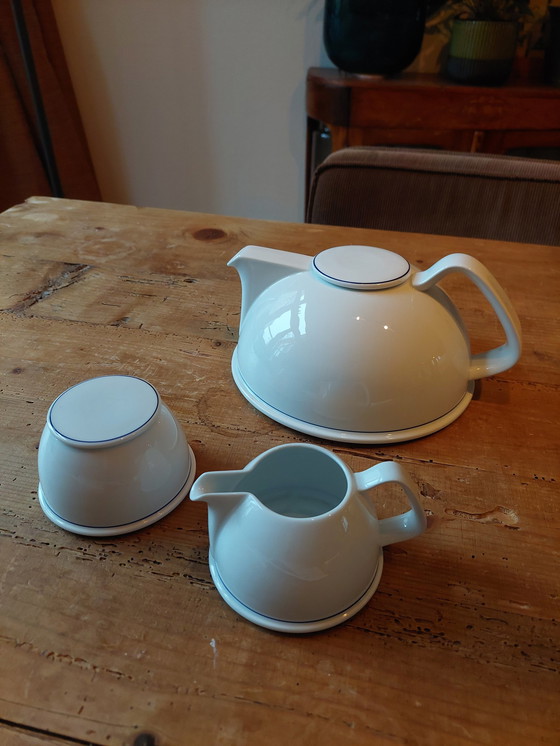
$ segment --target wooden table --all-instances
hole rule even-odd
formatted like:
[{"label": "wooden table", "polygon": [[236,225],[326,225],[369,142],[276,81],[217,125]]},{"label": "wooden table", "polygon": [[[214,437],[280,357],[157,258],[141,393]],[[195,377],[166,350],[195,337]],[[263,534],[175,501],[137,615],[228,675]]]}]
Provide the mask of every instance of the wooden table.
[{"label": "wooden table", "polygon": [[496,153],[505,153],[517,148],[559,147],[560,143],[560,91],[557,87],[524,81],[497,87],[486,87],[456,84],[436,74],[406,73],[395,76],[378,76],[352,74],[329,68],[310,68],[307,75],[306,88],[307,113],[309,117],[327,124],[331,130],[334,150],[350,145],[392,144],[440,147],[446,149]]},{"label": "wooden table", "polygon": [[[560,740],[559,520],[558,251],[551,247],[281,223],[34,197],[0,216],[1,291],[0,614],[0,744],[67,744],[166,746],[189,744],[558,744]],[[64,532],[45,518],[37,500],[36,450],[49,403],[65,388],[88,377],[113,373],[135,374],[153,382],[182,424],[197,458],[198,471],[241,468],[261,451],[284,442],[314,440],[284,428],[255,411],[235,389],[229,362],[236,342],[240,301],[239,280],[226,261],[248,242],[312,254],[338,243],[368,243],[396,250],[423,268],[450,251],[466,251],[482,259],[505,287],[521,317],[525,346],[521,361],[509,372],[483,381],[467,410],[455,423],[432,436],[403,444],[359,447],[323,442],[357,471],[385,459],[398,459],[418,482],[430,529],[417,539],[387,548],[381,585],[369,604],[346,624],[319,634],[292,636],[267,631],[238,617],[221,599],[209,578],[206,505],[187,501],[150,529],[118,538],[90,539]],[[476,348],[495,346],[501,340],[500,326],[473,286],[457,277],[446,284],[465,318]]]},{"label": "wooden table", "polygon": [[393,145],[440,148],[459,151],[525,155],[546,153],[545,157],[555,157],[554,152],[560,153],[560,88],[521,80],[499,87],[488,87],[456,84],[436,74],[404,73],[394,76],[359,75],[328,68],[309,68],[306,85],[307,135],[307,181],[323,155],[316,152],[321,124],[329,128],[333,151],[349,146],[376,145]]}]

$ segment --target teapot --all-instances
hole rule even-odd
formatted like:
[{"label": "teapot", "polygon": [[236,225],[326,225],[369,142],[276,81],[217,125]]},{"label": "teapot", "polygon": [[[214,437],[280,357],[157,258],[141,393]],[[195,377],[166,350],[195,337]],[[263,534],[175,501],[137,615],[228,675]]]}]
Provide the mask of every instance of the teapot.
[{"label": "teapot", "polygon": [[[391,461],[381,462],[359,473],[353,473],[338,456],[315,444],[289,443],[271,448],[258,456],[242,470],[204,473],[198,478],[191,489],[190,500],[207,502],[210,545],[209,560],[211,575],[222,598],[243,617],[261,626],[284,632],[312,632],[339,624],[357,612],[369,601],[379,584],[383,565],[382,547],[417,536],[426,529],[426,520],[415,485],[401,465]],[[381,484],[397,482],[403,489],[410,506],[407,512],[379,520],[369,492],[375,493]]]},{"label": "teapot", "polygon": [[[466,409],[472,397],[475,380],[499,373],[516,364],[521,352],[520,321],[502,287],[478,259],[460,252],[449,255],[422,271],[394,252],[375,247],[352,245],[329,248],[312,257],[259,246],[246,246],[228,262],[240,273],[242,295],[239,339],[232,360],[232,374],[238,389],[254,407],[276,421],[300,432],[332,440],[360,443],[403,441],[430,434],[450,424]],[[486,352],[472,355],[468,335],[457,308],[437,283],[452,271],[466,275],[489,301],[505,332],[505,343]]]}]

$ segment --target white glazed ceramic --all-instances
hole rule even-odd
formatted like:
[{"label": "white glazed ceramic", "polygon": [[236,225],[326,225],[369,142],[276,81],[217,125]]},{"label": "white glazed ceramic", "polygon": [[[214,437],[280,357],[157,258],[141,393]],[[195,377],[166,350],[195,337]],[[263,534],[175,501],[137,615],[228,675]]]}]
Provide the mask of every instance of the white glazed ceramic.
[{"label": "white glazed ceramic", "polygon": [[[286,444],[267,450],[241,471],[209,472],[198,478],[191,489],[190,499],[208,503],[211,573],[218,590],[226,602],[247,619],[268,628],[290,632],[318,631],[346,620],[365,605],[376,589],[381,575],[383,546],[417,536],[425,530],[426,520],[414,485],[401,466],[393,462],[384,462],[355,474],[335,455],[323,448],[309,444]],[[378,521],[374,505],[366,491],[387,482],[398,482],[403,488],[412,509],[403,514]]]},{"label": "white glazed ceramic", "polygon": [[[395,253],[368,246],[343,246],[325,250],[313,258],[257,246],[247,246],[228,263],[236,268],[242,280],[242,302],[239,341],[232,360],[233,377],[242,394],[258,409],[283,424],[308,434],[335,440],[370,443],[407,440],[434,432],[460,416],[472,398],[473,380],[501,372],[513,365],[521,354],[520,322],[503,289],[479,261],[465,254],[450,254],[422,272]],[[482,291],[498,316],[506,336],[506,344],[482,354],[471,355],[470,341],[458,312],[447,295],[436,284],[451,271],[464,274]]]},{"label": "white glazed ceramic", "polygon": [[152,524],[173,510],[186,496],[194,479],[195,459],[181,428],[152,385],[139,378],[117,375],[85,380],[64,392],[51,404],[39,446],[38,460],[40,504],[45,513],[53,522],[67,530],[91,536],[103,536],[127,533]]}]

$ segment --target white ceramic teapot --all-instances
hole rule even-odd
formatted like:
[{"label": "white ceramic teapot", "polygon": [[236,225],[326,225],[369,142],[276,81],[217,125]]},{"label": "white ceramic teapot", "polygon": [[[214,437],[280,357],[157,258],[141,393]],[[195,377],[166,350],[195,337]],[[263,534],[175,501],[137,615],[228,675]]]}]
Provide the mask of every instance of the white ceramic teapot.
[{"label": "white ceramic teapot", "polygon": [[[519,319],[501,286],[479,260],[464,254],[452,254],[436,262],[430,269],[420,271],[396,253],[369,246],[339,246],[322,251],[315,258],[257,246],[246,246],[229,262],[239,273],[243,287],[239,341],[232,360],[233,377],[240,391],[256,408],[278,422],[305,433],[333,440],[361,443],[403,441],[435,432],[459,417],[472,398],[473,380],[500,373],[515,364],[522,350]],[[495,310],[506,335],[506,343],[483,354],[471,354],[469,339],[456,307],[436,283],[451,271],[465,274],[481,291]]]}]

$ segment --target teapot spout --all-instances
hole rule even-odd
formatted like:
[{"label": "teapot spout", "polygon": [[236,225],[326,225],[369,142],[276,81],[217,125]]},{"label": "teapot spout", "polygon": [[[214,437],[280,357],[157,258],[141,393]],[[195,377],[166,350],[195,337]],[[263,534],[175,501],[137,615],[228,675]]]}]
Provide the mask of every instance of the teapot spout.
[{"label": "teapot spout", "polygon": [[242,290],[241,316],[240,325],[242,324],[249,308],[257,297],[272,284],[285,277],[298,272],[308,271],[312,260],[311,257],[259,246],[250,245],[243,248],[228,262],[228,266],[233,266],[238,272],[241,280]]}]

